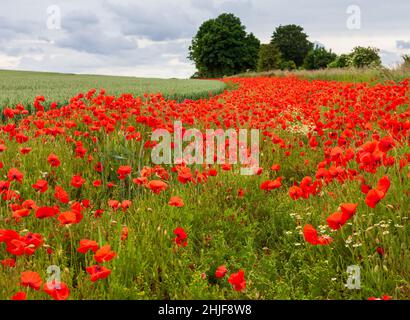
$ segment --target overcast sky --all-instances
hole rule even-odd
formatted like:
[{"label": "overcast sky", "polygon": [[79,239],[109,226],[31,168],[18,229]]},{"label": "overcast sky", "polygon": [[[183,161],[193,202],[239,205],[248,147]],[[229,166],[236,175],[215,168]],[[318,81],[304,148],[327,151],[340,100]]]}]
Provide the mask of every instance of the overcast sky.
[{"label": "overcast sky", "polygon": [[[79,73],[125,75],[147,77],[188,77],[194,73],[195,67],[187,58],[189,44],[201,23],[224,12],[230,12],[240,17],[248,32],[252,32],[263,42],[269,42],[275,26],[294,23],[302,25],[312,41],[320,43],[338,53],[348,52],[356,45],[375,46],[381,49],[383,63],[388,66],[400,62],[402,54],[410,53],[410,0],[311,0],[307,1],[297,0],[136,0],[72,0],[68,1],[54,0],[3,0],[0,4],[0,69],[34,70]],[[61,16],[60,29],[58,25],[58,12]],[[361,16],[359,27],[355,18]]]}]

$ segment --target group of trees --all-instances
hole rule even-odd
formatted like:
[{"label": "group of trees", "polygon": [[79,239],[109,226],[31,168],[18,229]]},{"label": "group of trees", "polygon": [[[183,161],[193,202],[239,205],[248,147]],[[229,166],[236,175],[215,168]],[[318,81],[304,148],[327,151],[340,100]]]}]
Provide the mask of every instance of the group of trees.
[{"label": "group of trees", "polygon": [[350,54],[338,55],[320,45],[315,45],[308,40],[308,36],[304,31],[302,27],[294,24],[276,27],[269,44],[263,44],[251,33],[247,33],[239,18],[231,14],[223,13],[215,19],[208,20],[201,25],[189,48],[189,59],[195,63],[198,70],[194,77],[222,77],[244,72],[249,70],[264,71],[279,69],[286,70],[301,69],[316,70],[314,69],[353,67],[361,68],[367,66],[381,66],[381,61],[378,48],[355,47]]}]

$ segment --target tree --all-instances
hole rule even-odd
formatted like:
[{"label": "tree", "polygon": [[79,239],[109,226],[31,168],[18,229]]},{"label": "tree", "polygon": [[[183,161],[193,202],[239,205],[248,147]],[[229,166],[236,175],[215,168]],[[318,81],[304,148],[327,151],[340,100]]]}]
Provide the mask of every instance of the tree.
[{"label": "tree", "polygon": [[203,77],[219,77],[227,75],[231,75],[249,70],[255,70],[257,65],[260,42],[252,33],[247,34],[239,18],[231,14],[224,13],[216,18],[204,22],[200,27],[197,33],[192,40],[192,44],[189,48],[189,59],[194,62],[198,71],[198,76]]},{"label": "tree", "polygon": [[349,66],[350,64],[350,55],[346,54],[342,54],[336,58],[333,62],[329,63],[328,67],[331,68],[345,68]]},{"label": "tree", "polygon": [[319,46],[315,46],[312,50],[309,51],[304,61],[303,67],[308,70],[324,69],[325,68],[337,58],[337,55],[330,50],[328,51],[323,47]]},{"label": "tree", "polygon": [[281,61],[281,55],[279,50],[275,45],[271,44],[262,44],[260,48],[257,69],[259,72],[272,70],[281,68],[280,67]]},{"label": "tree", "polygon": [[290,71],[298,69],[297,68],[297,67],[294,61],[290,60],[291,61],[282,61],[280,65],[280,69],[282,70],[286,70]]},{"label": "tree", "polygon": [[276,28],[272,36],[271,43],[277,46],[281,53],[283,61],[294,61],[297,67],[300,67],[303,63],[305,58],[309,51],[313,46],[311,42],[307,40],[308,37],[306,33],[303,32],[303,27],[296,25],[292,24],[290,25],[280,26]]},{"label": "tree", "polygon": [[381,65],[381,59],[379,55],[379,49],[371,47],[361,47],[359,46],[354,48],[350,56],[351,65],[357,68],[370,67],[376,67]]}]

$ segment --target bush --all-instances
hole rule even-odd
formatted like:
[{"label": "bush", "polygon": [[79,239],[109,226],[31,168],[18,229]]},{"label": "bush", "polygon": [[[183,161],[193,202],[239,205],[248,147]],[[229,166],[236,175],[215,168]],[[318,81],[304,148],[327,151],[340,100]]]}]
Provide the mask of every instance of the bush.
[{"label": "bush", "polygon": [[350,56],[347,54],[342,54],[336,58],[333,62],[329,63],[328,68],[344,68],[349,67],[350,63]]},{"label": "bush", "polygon": [[381,66],[381,59],[379,55],[379,51],[381,51],[377,48],[369,47],[363,47],[357,46],[359,47],[355,47],[350,55],[350,64],[354,67],[358,68],[371,67],[376,67]]},{"label": "bush", "polygon": [[310,50],[304,61],[303,67],[308,70],[312,70],[323,69],[325,68],[337,58],[337,55],[330,50],[331,51],[328,51],[323,47],[316,46],[314,49]]},{"label": "bush", "polygon": [[290,60],[291,61],[282,61],[280,65],[280,69],[283,70],[287,70],[291,71],[292,70],[296,70],[297,68],[297,67],[294,61]]}]

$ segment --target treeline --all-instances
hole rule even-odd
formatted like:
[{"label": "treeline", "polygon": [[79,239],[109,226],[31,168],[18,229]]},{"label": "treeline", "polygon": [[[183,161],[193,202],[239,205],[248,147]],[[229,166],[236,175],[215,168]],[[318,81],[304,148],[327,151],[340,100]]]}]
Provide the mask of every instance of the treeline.
[{"label": "treeline", "polygon": [[251,33],[247,33],[245,27],[236,15],[224,13],[216,18],[204,22],[200,27],[189,48],[189,59],[194,62],[198,71],[193,77],[210,78],[228,76],[249,71],[256,71],[260,72],[278,69],[285,70],[293,70],[297,69],[314,70],[329,68],[338,68],[353,67],[358,68],[380,66],[381,60],[379,53],[379,49],[370,47],[355,47],[350,53],[338,55],[320,45],[314,44],[308,40],[308,36],[304,31],[303,27],[294,24],[277,27],[273,32],[270,43],[263,44]]}]

